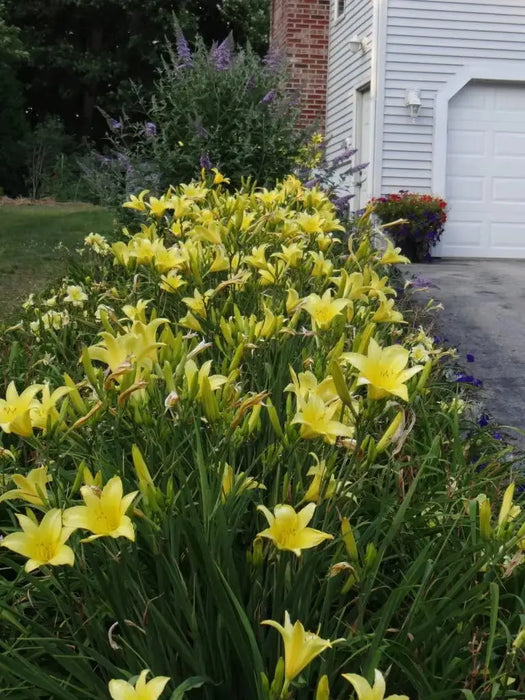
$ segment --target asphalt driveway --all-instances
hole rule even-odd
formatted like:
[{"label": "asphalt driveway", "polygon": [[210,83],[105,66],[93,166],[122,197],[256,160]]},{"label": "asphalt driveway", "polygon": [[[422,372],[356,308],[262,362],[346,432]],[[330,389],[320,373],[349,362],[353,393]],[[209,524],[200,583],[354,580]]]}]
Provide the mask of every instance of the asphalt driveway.
[{"label": "asphalt driveway", "polygon": [[[440,335],[447,336],[449,343],[458,348],[463,369],[483,382],[481,397],[491,415],[503,425],[514,426],[525,431],[525,261],[505,260],[436,260],[429,264],[414,264],[406,266],[407,276],[427,280],[433,285],[424,295],[432,297],[443,304],[444,310],[437,313],[436,326]],[[474,356],[474,362],[468,363],[466,357],[467,353]],[[517,439],[523,444],[525,437],[521,436]],[[513,431],[509,430],[508,435],[518,435]]]}]

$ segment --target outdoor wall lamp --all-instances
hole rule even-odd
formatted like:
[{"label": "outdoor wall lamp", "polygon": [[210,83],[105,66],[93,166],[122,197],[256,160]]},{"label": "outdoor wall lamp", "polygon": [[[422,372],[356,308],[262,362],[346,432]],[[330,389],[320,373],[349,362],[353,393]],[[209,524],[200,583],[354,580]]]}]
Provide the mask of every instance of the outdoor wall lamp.
[{"label": "outdoor wall lamp", "polygon": [[420,92],[418,88],[411,88],[406,90],[405,95],[405,105],[408,109],[409,115],[412,123],[415,123],[416,119],[420,112],[421,108],[421,104]]},{"label": "outdoor wall lamp", "polygon": [[350,53],[353,54],[357,53],[360,51],[364,53],[370,48],[371,40],[369,37],[365,37],[361,38],[355,33],[351,38],[348,45]]}]

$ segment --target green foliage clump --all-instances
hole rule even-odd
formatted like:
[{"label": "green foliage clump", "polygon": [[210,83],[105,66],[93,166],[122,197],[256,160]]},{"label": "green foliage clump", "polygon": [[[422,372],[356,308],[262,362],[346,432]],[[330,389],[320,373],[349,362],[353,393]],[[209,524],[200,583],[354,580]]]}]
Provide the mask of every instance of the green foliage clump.
[{"label": "green foliage clump", "polygon": [[[27,300],[20,324],[5,330],[1,344],[0,481],[0,674],[3,698],[17,700],[107,699],[109,682],[121,687],[147,670],[167,684],[161,699],[191,697],[213,700],[305,700],[349,697],[351,681],[360,685],[385,675],[388,695],[429,700],[501,700],[525,693],[523,634],[525,517],[516,488],[523,478],[511,450],[478,425],[449,364],[448,353],[396,306],[388,270],[400,257],[391,243],[382,253],[373,247],[369,211],[359,220],[356,234],[343,244],[345,230],[326,194],[290,176],[270,190],[249,185],[231,194],[221,173],[204,174],[203,179],[174,187],[156,197],[143,190],[124,204],[138,218],[114,244],[94,232],[86,237],[82,263],[47,298]],[[295,623],[294,645],[282,640]],[[44,519],[55,526],[42,533]]]}]

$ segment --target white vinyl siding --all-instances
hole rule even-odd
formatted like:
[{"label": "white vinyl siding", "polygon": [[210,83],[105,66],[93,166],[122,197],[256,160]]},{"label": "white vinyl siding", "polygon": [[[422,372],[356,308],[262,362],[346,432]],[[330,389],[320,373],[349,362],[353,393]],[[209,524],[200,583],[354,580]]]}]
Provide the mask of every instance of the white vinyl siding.
[{"label": "white vinyl siding", "polygon": [[[434,103],[436,95],[453,77],[466,67],[495,60],[500,64],[524,61],[524,80],[525,76],[525,0],[416,0],[389,0],[388,7],[386,46],[386,64],[384,68],[384,94],[383,125],[381,181],[381,193],[407,188],[421,192],[430,192],[432,187],[434,120]],[[411,123],[404,102],[405,90],[411,87],[419,88],[422,101],[421,113],[415,123]]]},{"label": "white vinyl siding", "polygon": [[355,90],[362,88],[370,82],[371,70],[371,48],[365,52],[350,53],[349,46],[350,38],[357,34],[360,38],[371,37],[372,28],[373,0],[346,0],[344,15],[335,20],[335,13],[331,12],[331,21],[328,66],[326,134],[327,144],[327,156],[331,160],[347,146],[355,147],[355,136],[353,123],[355,110]]}]

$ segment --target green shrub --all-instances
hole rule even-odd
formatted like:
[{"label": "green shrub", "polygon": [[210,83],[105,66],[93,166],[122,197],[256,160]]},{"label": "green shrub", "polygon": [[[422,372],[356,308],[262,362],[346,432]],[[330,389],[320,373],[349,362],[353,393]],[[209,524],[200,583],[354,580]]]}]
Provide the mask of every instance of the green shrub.
[{"label": "green shrub", "polygon": [[[193,52],[178,29],[175,45],[169,47],[154,87],[152,101],[140,105],[145,116],[142,122],[130,121],[125,115],[118,119],[108,117],[110,148],[98,161],[107,174],[103,181],[117,178],[120,188],[120,197],[136,191],[140,184],[158,191],[198,175],[201,169],[217,168],[228,173],[232,185],[240,185],[243,178],[253,177],[262,185],[272,186],[276,180],[292,170],[299,147],[307,135],[297,127],[299,107],[296,99],[286,87],[284,66],[272,55],[263,60],[250,48],[235,50],[231,37],[209,49],[198,38]],[[98,189],[100,177],[88,175],[88,179]],[[102,186],[101,204],[108,190]]]},{"label": "green shrub", "polygon": [[403,253],[415,262],[430,259],[432,249],[440,239],[446,220],[446,203],[443,199],[429,195],[423,195],[402,190],[397,194],[390,194],[371,200],[375,213],[384,225],[402,219],[407,220],[394,226],[388,226],[388,232],[396,244],[401,247]]}]

